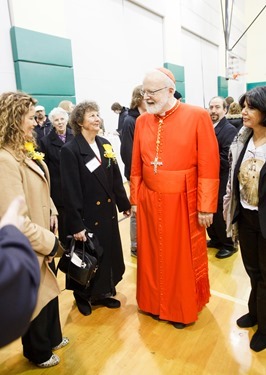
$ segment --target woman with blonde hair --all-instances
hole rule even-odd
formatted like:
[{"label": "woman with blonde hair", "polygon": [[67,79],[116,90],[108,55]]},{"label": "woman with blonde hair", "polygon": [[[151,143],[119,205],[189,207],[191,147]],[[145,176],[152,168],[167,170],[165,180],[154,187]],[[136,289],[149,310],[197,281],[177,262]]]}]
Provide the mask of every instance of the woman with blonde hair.
[{"label": "woman with blonde hair", "polygon": [[[41,279],[37,303],[30,326],[22,338],[24,356],[40,367],[50,367],[58,364],[60,359],[53,351],[66,345],[69,340],[62,337],[59,315],[58,300],[57,296],[60,292],[55,275],[54,257],[58,248],[58,241],[55,234],[57,230],[57,211],[50,197],[50,180],[47,165],[42,161],[43,155],[35,151],[36,145],[34,137],[34,129],[36,125],[35,117],[35,99],[23,92],[7,92],[0,95],[0,167],[1,171],[0,178],[1,191],[0,200],[0,217],[4,213],[12,200],[18,196],[24,197],[25,201],[21,213],[25,218],[24,226],[22,231],[30,241],[31,245],[37,256],[40,265]],[[16,296],[14,296],[14,305],[15,307]]]},{"label": "woman with blonde hair", "polygon": [[229,107],[228,113],[226,115],[227,120],[238,129],[239,129],[243,126],[242,113],[242,109],[240,105],[236,102],[232,102]]}]

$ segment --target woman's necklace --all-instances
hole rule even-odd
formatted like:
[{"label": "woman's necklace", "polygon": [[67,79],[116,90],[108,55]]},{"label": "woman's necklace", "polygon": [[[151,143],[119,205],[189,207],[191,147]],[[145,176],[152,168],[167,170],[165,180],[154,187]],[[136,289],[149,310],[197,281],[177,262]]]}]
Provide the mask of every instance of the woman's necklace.
[{"label": "woman's necklace", "polygon": [[151,165],[153,165],[154,169],[154,174],[157,174],[157,170],[158,166],[162,166],[163,164],[159,157],[160,148],[162,136],[162,132],[164,123],[164,120],[177,110],[180,104],[180,101],[177,101],[171,111],[164,116],[155,115],[155,117],[159,119],[158,126],[157,136],[156,145],[156,150],[155,157],[153,161],[151,161]]}]

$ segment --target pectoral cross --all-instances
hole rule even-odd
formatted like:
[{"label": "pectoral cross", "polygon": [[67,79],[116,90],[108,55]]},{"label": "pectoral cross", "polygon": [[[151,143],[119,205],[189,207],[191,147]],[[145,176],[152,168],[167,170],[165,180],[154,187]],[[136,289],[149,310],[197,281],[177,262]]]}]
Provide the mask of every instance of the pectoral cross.
[{"label": "pectoral cross", "polygon": [[152,163],[150,164],[154,166],[154,173],[157,174],[157,168],[158,166],[162,166],[164,164],[160,161],[159,160],[157,156],[156,155],[154,161],[150,162]]}]

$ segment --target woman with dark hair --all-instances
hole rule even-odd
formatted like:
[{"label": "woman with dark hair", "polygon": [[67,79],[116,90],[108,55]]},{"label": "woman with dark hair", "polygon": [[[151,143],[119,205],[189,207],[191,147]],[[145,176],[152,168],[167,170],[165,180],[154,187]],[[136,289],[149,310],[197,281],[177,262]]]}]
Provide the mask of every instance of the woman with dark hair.
[{"label": "woman with dark hair", "polygon": [[239,102],[242,109],[243,125],[230,147],[229,159],[231,164],[227,190],[224,200],[224,215],[227,225],[227,232],[228,236],[238,237],[244,265],[251,282],[251,291],[248,303],[248,313],[237,320],[237,325],[242,328],[247,328],[258,325],[258,329],[253,336],[250,343],[250,348],[257,352],[266,348],[266,162],[266,86],[252,89],[243,95]]},{"label": "woman with dark hair", "polygon": [[[48,169],[43,160],[43,154],[36,151],[36,144],[34,136],[34,129],[36,125],[35,117],[35,108],[36,100],[25,93],[19,92],[7,92],[0,95],[0,184],[1,188],[0,201],[0,216],[3,214],[12,200],[19,195],[24,197],[25,203],[21,212],[25,219],[23,230],[37,256],[39,262],[41,278],[37,304],[28,329],[22,337],[23,351],[24,356],[39,367],[49,367],[57,365],[61,359],[53,351],[67,345],[70,340],[62,337],[59,313],[58,298],[60,291],[56,278],[54,257],[58,249],[59,243],[56,236],[57,228],[57,210],[50,196],[50,178]],[[14,309],[16,306],[16,298],[14,298]]]},{"label": "woman with dark hair", "polygon": [[73,235],[77,241],[86,241],[86,229],[89,229],[96,234],[103,249],[103,255],[101,259],[99,268],[89,287],[85,289],[71,279],[67,279],[67,288],[73,290],[78,309],[84,315],[91,315],[91,305],[101,305],[110,308],[120,308],[120,301],[111,297],[116,295],[116,286],[122,278],[125,268],[117,217],[117,209],[126,216],[130,216],[130,204],[124,188],[120,171],[111,145],[108,140],[97,135],[101,125],[98,105],[94,102],[85,101],[77,105],[71,114],[70,124],[76,137],[61,148],[61,168],[63,199],[66,216],[66,226],[69,234]]}]

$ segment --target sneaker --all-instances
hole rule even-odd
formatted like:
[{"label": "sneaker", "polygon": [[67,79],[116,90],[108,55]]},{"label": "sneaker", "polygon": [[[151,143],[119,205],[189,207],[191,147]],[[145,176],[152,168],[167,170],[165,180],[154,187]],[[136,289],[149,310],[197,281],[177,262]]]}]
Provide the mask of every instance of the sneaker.
[{"label": "sneaker", "polygon": [[132,248],[131,251],[131,256],[137,258],[137,249],[136,248]]},{"label": "sneaker", "polygon": [[57,350],[62,348],[68,344],[69,343],[69,339],[67,337],[63,337],[63,338],[60,344],[52,348],[52,350]]},{"label": "sneaker", "polygon": [[50,359],[42,363],[36,365],[39,367],[44,368],[48,368],[54,366],[55,366],[60,363],[60,358],[55,354],[53,354],[50,358]]}]

